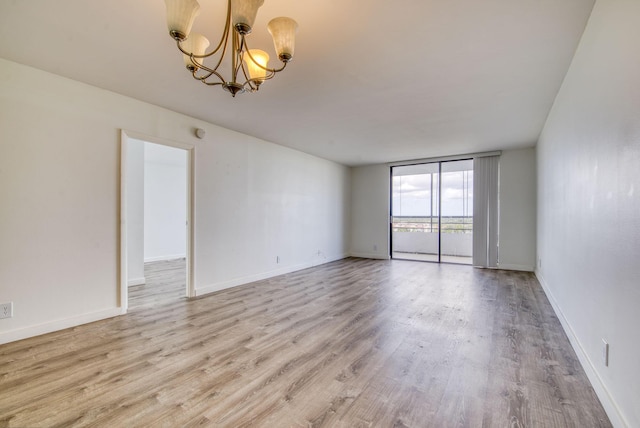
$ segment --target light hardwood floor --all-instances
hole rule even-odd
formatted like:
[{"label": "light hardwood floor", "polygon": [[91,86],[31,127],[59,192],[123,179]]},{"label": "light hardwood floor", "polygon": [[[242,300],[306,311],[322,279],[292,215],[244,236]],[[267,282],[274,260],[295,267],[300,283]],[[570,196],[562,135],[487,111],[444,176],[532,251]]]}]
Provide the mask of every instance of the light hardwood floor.
[{"label": "light hardwood floor", "polygon": [[142,304],[127,315],[0,346],[0,427],[46,427],[93,426],[116,427],[256,426],[273,427],[607,427],[611,426],[538,282],[532,274],[397,260],[348,259],[227,290],[193,300],[175,299],[149,306]]},{"label": "light hardwood floor", "polygon": [[129,311],[136,311],[140,309],[148,308],[177,302],[186,298],[186,260],[183,258],[173,260],[149,262],[144,264],[145,284],[129,287],[128,304]]}]

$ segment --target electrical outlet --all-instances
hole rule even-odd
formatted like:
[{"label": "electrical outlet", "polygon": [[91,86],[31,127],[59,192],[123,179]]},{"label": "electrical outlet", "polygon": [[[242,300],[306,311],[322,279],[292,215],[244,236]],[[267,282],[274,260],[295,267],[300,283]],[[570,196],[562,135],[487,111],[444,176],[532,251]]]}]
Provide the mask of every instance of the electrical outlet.
[{"label": "electrical outlet", "polygon": [[378,251],[378,244],[374,244],[373,246],[373,250],[376,251]]},{"label": "electrical outlet", "polygon": [[609,364],[609,345],[605,339],[602,339],[602,344],[603,342],[602,349],[602,358],[603,364],[604,364],[606,368]]},{"label": "electrical outlet", "polygon": [[5,318],[9,318],[13,317],[13,302],[7,302],[9,303],[4,303],[0,304],[0,319]]},{"label": "electrical outlet", "polygon": [[280,261],[280,257],[278,255],[276,258],[276,262],[278,265]]}]

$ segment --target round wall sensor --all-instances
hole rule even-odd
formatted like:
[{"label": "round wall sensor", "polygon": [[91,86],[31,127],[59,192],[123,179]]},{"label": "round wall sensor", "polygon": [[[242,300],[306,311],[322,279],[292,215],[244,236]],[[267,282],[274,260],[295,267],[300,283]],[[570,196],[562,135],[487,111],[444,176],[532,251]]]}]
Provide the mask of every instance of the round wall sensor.
[{"label": "round wall sensor", "polygon": [[205,137],[206,133],[204,129],[200,128],[196,128],[195,133],[196,135],[199,139],[203,139]]}]

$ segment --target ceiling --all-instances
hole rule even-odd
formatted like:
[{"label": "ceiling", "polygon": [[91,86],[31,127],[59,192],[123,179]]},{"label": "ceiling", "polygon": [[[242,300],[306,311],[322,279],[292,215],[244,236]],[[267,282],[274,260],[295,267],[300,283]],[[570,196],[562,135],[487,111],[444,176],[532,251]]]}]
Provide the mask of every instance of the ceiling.
[{"label": "ceiling", "polygon": [[[258,93],[231,96],[219,87],[207,87],[192,79],[166,29],[164,1],[160,0],[0,0],[0,57],[103,88],[253,136],[347,165],[360,165],[531,146],[535,144],[574,53],[595,0],[413,0],[395,1],[373,0],[265,0],[250,36],[250,47],[261,47],[276,56],[265,24],[275,16],[292,16],[299,24],[294,61],[284,71],[263,85]],[[199,0],[202,9],[193,29],[208,36],[214,42],[218,40],[225,0]]]}]

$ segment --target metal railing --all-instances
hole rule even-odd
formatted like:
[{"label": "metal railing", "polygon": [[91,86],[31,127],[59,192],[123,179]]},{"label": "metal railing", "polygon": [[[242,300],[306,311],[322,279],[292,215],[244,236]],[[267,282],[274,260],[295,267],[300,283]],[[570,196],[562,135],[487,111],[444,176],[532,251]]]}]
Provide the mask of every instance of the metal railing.
[{"label": "metal railing", "polygon": [[[439,233],[439,224],[437,216],[392,216],[392,232],[412,232],[435,233]],[[443,233],[460,233],[471,234],[473,229],[473,216],[442,216],[440,224]]]}]

